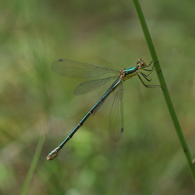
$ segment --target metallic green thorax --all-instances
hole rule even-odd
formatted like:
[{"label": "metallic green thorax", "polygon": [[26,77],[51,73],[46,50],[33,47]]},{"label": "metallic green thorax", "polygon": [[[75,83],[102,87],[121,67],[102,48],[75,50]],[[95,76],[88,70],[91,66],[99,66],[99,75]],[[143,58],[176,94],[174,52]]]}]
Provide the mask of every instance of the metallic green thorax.
[{"label": "metallic green thorax", "polygon": [[137,75],[138,67],[136,66],[126,69],[124,69],[125,77],[123,79],[124,81],[131,78],[136,75]]}]

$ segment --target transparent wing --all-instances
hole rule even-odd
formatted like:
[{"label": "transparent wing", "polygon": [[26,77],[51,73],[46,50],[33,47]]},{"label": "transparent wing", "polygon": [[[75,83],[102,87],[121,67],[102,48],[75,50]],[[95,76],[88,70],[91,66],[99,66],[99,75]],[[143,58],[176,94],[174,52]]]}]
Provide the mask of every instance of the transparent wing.
[{"label": "transparent wing", "polygon": [[82,95],[94,90],[95,90],[102,86],[108,82],[114,79],[116,79],[116,76],[112,76],[114,77],[109,77],[107,78],[94,80],[88,81],[81,83],[74,89],[73,93],[76,95]]},{"label": "transparent wing", "polygon": [[104,95],[105,96],[106,95],[106,97],[102,99],[101,103],[98,104],[98,107],[97,105],[93,113],[94,115],[99,109],[108,97],[108,96],[105,94],[109,93],[110,90],[113,91],[111,90],[115,84],[119,81],[119,79],[118,77],[108,89]]},{"label": "transparent wing", "polygon": [[123,100],[122,102],[123,96],[123,87],[121,83],[120,86],[119,86],[115,96],[114,99],[111,110],[109,118],[109,128],[111,136],[114,141],[118,141],[120,139],[121,133],[122,133],[124,129],[123,122]]},{"label": "transparent wing", "polygon": [[105,74],[109,73],[113,73],[117,74],[119,71],[114,70],[109,68],[100,67],[93,65],[76,61],[72,60],[64,59],[60,59],[52,63],[51,67],[53,71],[64,76],[70,77],[85,78],[91,78],[104,75]]}]

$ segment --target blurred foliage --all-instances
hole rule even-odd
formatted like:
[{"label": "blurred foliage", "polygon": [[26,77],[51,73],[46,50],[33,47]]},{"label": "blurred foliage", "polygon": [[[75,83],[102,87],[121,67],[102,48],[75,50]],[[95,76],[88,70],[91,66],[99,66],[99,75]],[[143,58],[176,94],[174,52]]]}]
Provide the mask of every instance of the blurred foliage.
[{"label": "blurred foliage", "polygon": [[[111,97],[104,104],[95,115],[90,118],[74,137],[63,149],[55,160],[48,162],[45,158],[49,152],[61,142],[90,108],[103,94],[107,86],[87,95],[73,97],[72,90],[83,80],[62,77],[54,73],[50,68],[51,63],[57,59],[62,58],[72,59],[105,67],[110,67],[120,70],[134,65],[138,57],[149,63],[151,60],[147,46],[132,2],[124,0],[120,1],[92,1],[86,0],[74,1],[17,0],[13,1],[1,1],[0,26],[1,30],[0,39],[0,57],[1,61],[0,72],[0,172],[0,194],[20,194],[32,163],[35,152],[40,138],[45,141],[26,194],[34,194],[97,195],[101,194],[111,195],[115,194],[126,195],[133,194],[172,195],[195,194],[191,177],[186,160],[180,146],[160,89],[145,89],[137,77],[124,83],[125,130],[121,140],[115,143],[111,140],[108,132],[108,120]],[[187,1],[144,1],[140,1],[150,31],[175,108],[191,152],[195,155],[194,148],[195,130],[194,110],[195,104],[195,68],[194,64],[195,40],[194,9],[195,1],[191,0]],[[158,84],[158,80],[154,79],[153,83]]]}]

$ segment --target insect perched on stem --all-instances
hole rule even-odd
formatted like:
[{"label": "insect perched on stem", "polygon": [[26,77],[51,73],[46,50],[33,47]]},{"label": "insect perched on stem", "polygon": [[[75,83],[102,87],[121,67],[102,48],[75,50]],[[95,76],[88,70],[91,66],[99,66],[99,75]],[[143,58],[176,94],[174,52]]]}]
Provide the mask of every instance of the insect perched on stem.
[{"label": "insect perched on stem", "polygon": [[[99,67],[89,64],[83,63],[76,61],[65,59],[60,59],[54,62],[51,67],[53,71],[64,76],[70,77],[91,78],[104,75],[108,73],[116,74],[115,76],[105,77],[107,78],[93,80],[81,83],[75,88],[74,93],[76,95],[86,94],[87,93],[98,88],[109,81],[114,80],[112,84],[106,92],[95,104],[79,122],[75,127],[63,141],[60,145],[50,152],[46,158],[48,160],[54,159],[62,148],[84,123],[93,112],[97,110],[97,109],[111,93],[117,90],[115,96],[112,106],[109,119],[109,128],[111,132],[111,135],[114,140],[119,140],[120,136],[124,129],[123,124],[123,104],[122,100],[123,96],[123,89],[122,85],[124,81],[133,77],[134,76],[138,76],[144,86],[148,88],[160,88],[160,85],[148,85],[143,82],[142,77],[149,82],[153,79],[156,75],[150,79],[147,77],[154,71],[155,63],[149,70],[148,68],[152,65],[152,61],[148,66],[142,59],[138,58],[135,66],[125,69],[119,71],[108,68]],[[148,72],[148,74],[144,73]]]}]

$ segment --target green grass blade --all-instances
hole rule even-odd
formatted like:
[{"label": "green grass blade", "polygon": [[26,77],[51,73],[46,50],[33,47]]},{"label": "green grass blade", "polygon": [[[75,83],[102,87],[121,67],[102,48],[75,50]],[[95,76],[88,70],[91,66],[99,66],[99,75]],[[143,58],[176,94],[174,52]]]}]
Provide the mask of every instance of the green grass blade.
[{"label": "green grass blade", "polygon": [[[168,91],[167,86],[164,79],[163,74],[161,70],[160,63],[157,63],[155,67],[156,67],[156,71],[158,72],[158,76],[161,87],[162,86],[164,90],[162,90],[163,92],[164,97],[170,114],[176,131],[180,142],[186,157],[189,165],[194,182],[195,184],[195,167],[193,163],[192,162],[192,158],[187,144],[185,139],[181,128],[179,122],[174,108]],[[143,32],[153,60],[153,62],[157,62],[158,60],[156,52],[150,35],[144,16],[140,5],[138,1],[139,0],[133,0],[142,28]]]},{"label": "green grass blade", "polygon": [[27,174],[27,176],[21,191],[20,195],[24,195],[27,194],[28,189],[33,175],[39,159],[43,145],[44,144],[45,136],[40,136],[39,140],[34,156],[29,170]]}]

